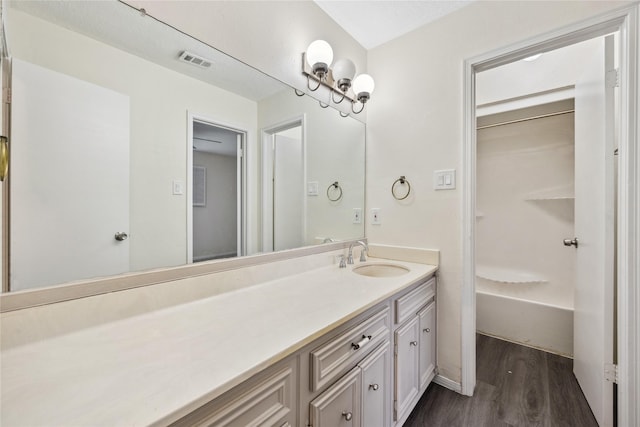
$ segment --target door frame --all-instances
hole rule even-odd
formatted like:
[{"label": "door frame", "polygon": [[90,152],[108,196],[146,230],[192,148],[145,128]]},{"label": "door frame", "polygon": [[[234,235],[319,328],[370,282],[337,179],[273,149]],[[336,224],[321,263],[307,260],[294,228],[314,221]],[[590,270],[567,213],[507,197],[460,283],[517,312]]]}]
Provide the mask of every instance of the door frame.
[{"label": "door frame", "polygon": [[[262,252],[273,252],[273,231],[274,227],[273,220],[273,179],[269,180],[266,176],[270,171],[272,179],[273,177],[273,156],[268,154],[272,151],[274,136],[275,134],[292,128],[300,126],[301,128],[302,141],[301,154],[303,165],[303,174],[304,178],[301,184],[303,195],[306,187],[307,171],[307,163],[306,159],[307,153],[306,140],[307,142],[306,127],[306,114],[301,114],[275,124],[266,127],[261,130],[260,149],[262,157],[262,165],[261,178],[262,182],[261,201],[262,206],[261,225],[262,234],[261,245]],[[302,235],[306,237],[307,223],[307,201],[305,196],[303,199],[303,208]]]},{"label": "door frame", "polygon": [[212,117],[187,111],[187,121],[186,192],[186,241],[187,249],[186,264],[193,264],[193,175],[192,171],[193,165],[193,123],[198,122],[232,131],[240,135],[242,139],[238,151],[239,157],[237,161],[238,190],[239,196],[237,199],[237,252],[238,256],[245,255],[247,251],[247,157],[247,143],[249,132],[241,126],[225,122]]},{"label": "door frame", "polygon": [[640,313],[640,292],[639,285],[640,263],[640,149],[638,145],[640,105],[639,59],[640,55],[639,35],[640,5],[633,4],[521,42],[466,59],[463,66],[464,113],[463,120],[462,239],[461,336],[461,392],[465,395],[472,395],[476,384],[476,356],[475,345],[476,323],[475,288],[475,216],[476,194],[476,126],[475,73],[493,68],[546,51],[566,46],[617,31],[620,35],[620,73],[619,160],[618,178],[617,283],[617,313],[618,335],[617,343],[618,365],[618,425],[640,425],[640,410],[636,404],[640,396],[640,372],[637,362],[640,358]]}]

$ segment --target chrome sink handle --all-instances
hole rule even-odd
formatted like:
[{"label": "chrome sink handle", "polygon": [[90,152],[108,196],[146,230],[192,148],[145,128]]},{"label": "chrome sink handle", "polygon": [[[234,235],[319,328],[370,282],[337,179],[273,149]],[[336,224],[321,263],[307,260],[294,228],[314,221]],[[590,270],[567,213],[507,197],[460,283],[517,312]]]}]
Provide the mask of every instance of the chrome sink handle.
[{"label": "chrome sink handle", "polygon": [[343,255],[339,255],[339,268],[346,268],[345,256]]}]

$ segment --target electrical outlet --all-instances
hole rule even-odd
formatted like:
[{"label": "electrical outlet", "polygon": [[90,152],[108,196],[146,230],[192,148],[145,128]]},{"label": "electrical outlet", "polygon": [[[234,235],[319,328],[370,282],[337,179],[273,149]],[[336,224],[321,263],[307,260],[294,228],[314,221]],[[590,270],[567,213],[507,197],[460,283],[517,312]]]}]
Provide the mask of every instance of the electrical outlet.
[{"label": "electrical outlet", "polygon": [[358,224],[362,223],[362,217],[361,219],[362,213],[362,209],[360,208],[354,208],[353,211],[353,222],[354,224]]},{"label": "electrical outlet", "polygon": [[381,212],[380,208],[372,208],[371,210],[372,224],[375,225],[380,225],[381,223]]}]

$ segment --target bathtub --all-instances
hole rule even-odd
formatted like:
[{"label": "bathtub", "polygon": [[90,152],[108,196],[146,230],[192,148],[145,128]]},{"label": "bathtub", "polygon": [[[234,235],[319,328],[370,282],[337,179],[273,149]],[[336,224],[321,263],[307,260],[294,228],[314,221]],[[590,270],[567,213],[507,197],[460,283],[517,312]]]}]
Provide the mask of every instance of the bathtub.
[{"label": "bathtub", "polygon": [[572,357],[573,353],[573,313],[572,309],[500,295],[484,291],[476,291],[476,328],[479,333],[492,336],[565,356]]}]

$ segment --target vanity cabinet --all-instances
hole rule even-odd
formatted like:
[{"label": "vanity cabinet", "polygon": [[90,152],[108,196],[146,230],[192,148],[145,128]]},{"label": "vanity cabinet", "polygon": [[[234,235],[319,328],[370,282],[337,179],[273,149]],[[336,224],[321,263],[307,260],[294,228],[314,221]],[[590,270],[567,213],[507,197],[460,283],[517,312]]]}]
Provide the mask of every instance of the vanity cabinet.
[{"label": "vanity cabinet", "polygon": [[387,341],[370,354],[355,367],[310,403],[310,418],[312,427],[351,427],[355,426],[366,427],[382,427],[388,425],[389,396],[390,388],[389,378],[390,366],[390,345]]},{"label": "vanity cabinet", "polygon": [[394,419],[397,425],[402,425],[435,375],[436,353],[436,324],[435,277],[394,300],[394,315],[396,326],[394,333]]},{"label": "vanity cabinet", "polygon": [[236,427],[257,426],[284,427],[297,425],[297,357],[293,357],[284,362],[268,368],[217,399],[205,405],[171,425],[175,426],[195,426]]},{"label": "vanity cabinet", "polygon": [[245,426],[278,427],[294,426],[309,427],[389,427],[402,425],[435,375],[436,361],[436,325],[435,276],[423,281],[390,297],[341,325],[330,330],[293,354],[260,372],[233,389],[177,421],[174,425],[230,427]]},{"label": "vanity cabinet", "polygon": [[428,386],[435,373],[436,349],[436,336],[435,331],[436,319],[435,300],[418,313],[419,323],[419,333],[420,337],[419,342],[420,347],[419,362],[420,389],[423,390]]},{"label": "vanity cabinet", "polygon": [[416,316],[397,329],[394,335],[395,372],[395,381],[394,420],[400,420],[411,411],[412,405],[419,393],[419,373],[418,369],[419,361],[419,318]]}]

